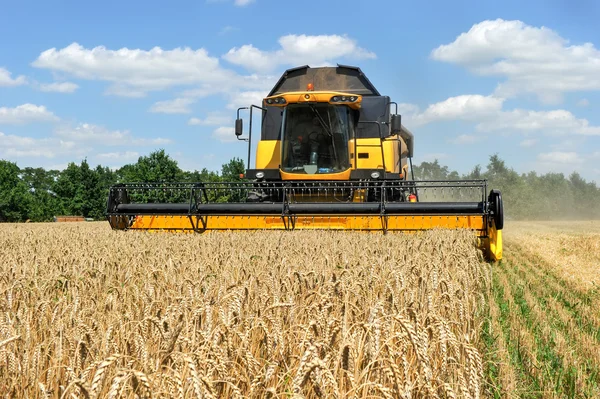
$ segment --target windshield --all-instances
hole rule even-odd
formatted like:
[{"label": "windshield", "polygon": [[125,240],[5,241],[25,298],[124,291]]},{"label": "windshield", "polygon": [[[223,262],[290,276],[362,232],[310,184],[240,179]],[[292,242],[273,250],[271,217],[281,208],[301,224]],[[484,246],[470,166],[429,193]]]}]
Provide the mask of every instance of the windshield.
[{"label": "windshield", "polygon": [[354,123],[351,117],[351,109],[344,105],[318,104],[291,104],[285,109],[282,146],[282,170],[286,172],[303,173],[334,173],[344,171],[350,167],[348,141],[354,137]]}]

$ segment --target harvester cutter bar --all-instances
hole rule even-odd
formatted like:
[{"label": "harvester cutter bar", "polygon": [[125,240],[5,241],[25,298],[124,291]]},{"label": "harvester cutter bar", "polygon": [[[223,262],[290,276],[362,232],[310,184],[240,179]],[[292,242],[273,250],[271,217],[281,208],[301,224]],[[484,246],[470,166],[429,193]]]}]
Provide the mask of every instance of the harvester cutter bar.
[{"label": "harvester cutter bar", "polygon": [[[389,217],[394,215],[485,216],[489,213],[489,204],[486,198],[486,180],[430,181],[404,181],[374,180],[355,182],[324,181],[280,182],[158,183],[138,183],[122,184],[111,187],[107,205],[107,217],[113,228],[124,229],[132,227],[136,218],[146,216],[184,216],[188,218],[192,230],[203,231],[211,228],[209,221],[211,216],[280,216],[286,229],[294,229],[299,216],[377,216],[381,219],[380,230],[388,230]],[[408,202],[408,194],[419,193],[420,202]]]}]

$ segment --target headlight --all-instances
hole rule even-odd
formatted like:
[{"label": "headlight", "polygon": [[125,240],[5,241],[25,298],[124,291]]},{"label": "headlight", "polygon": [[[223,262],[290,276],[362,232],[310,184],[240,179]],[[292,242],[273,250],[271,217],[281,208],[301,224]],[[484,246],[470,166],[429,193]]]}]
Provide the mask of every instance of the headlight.
[{"label": "headlight", "polygon": [[262,179],[264,176],[264,172],[257,172],[256,174],[256,178],[258,179]]},{"label": "headlight", "polygon": [[330,100],[330,102],[354,102],[358,100],[358,97],[356,96],[333,96]]},{"label": "headlight", "polygon": [[378,179],[380,177],[380,173],[378,172],[372,172],[371,174],[371,178],[376,179]]},{"label": "headlight", "polygon": [[281,97],[276,97],[278,98],[270,98],[266,99],[267,104],[286,104],[286,102],[285,98]]}]

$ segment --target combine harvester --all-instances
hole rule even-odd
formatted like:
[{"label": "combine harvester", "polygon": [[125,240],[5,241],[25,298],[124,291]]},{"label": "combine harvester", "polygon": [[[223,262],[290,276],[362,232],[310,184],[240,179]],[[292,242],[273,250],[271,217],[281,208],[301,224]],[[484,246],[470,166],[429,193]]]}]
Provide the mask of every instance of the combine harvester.
[{"label": "combine harvester", "polygon": [[[111,187],[107,204],[107,217],[112,229],[132,229],[201,232],[213,230],[284,230],[317,229],[395,232],[400,231],[419,231],[437,228],[470,229],[476,234],[480,247],[491,261],[502,258],[503,203],[500,192],[492,189],[488,194],[486,180],[418,181],[409,178],[409,163],[412,169],[414,137],[401,123],[396,104],[380,94],[359,68],[339,65],[335,67],[311,68],[307,66],[287,70],[259,106],[254,105],[238,109],[235,130],[236,138],[248,142],[248,166],[251,159],[253,113],[258,112],[261,118],[261,135],[257,145],[255,169],[248,169],[243,182],[215,183],[127,183]],[[249,110],[249,131],[244,138],[240,110]]]}]

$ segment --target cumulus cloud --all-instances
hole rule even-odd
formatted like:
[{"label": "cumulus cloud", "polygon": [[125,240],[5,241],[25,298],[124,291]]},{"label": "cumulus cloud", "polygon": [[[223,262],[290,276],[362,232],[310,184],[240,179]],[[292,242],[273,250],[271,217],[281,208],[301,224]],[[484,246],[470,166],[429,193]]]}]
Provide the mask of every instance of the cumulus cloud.
[{"label": "cumulus cloud", "polygon": [[414,121],[418,124],[423,124],[440,121],[449,120],[478,120],[498,113],[502,108],[504,99],[491,96],[473,95],[459,95],[461,96],[451,97],[443,101],[429,105],[425,111],[413,117]]},{"label": "cumulus cloud", "polygon": [[497,19],[484,21],[472,26],[470,30],[461,34],[451,43],[439,46],[431,52],[431,57],[436,60],[461,65],[480,75],[505,77],[506,81],[498,86],[496,94],[504,97],[527,93],[536,94],[542,101],[551,103],[560,101],[562,94],[566,92],[600,90],[600,52],[592,43],[572,44],[554,31],[545,27],[534,27],[517,20],[509,21]]},{"label": "cumulus cloud", "polygon": [[220,66],[218,58],[209,56],[205,49],[176,48],[172,50],[164,50],[159,47],[155,47],[149,50],[122,48],[117,50],[113,50],[100,46],[89,49],[84,47],[77,43],[73,43],[63,49],[51,48],[41,53],[33,63],[33,67],[48,69],[52,71],[65,73],[80,79],[99,80],[112,82],[112,86],[106,91],[110,94],[137,96],[145,95],[148,91],[161,90],[175,86],[186,85],[208,82],[226,82],[237,77],[235,73],[224,69]]},{"label": "cumulus cloud", "polygon": [[139,157],[139,153],[134,151],[126,151],[122,152],[114,152],[100,153],[95,156],[98,160],[109,161],[115,160],[121,163],[128,162],[135,162]]},{"label": "cumulus cloud", "polygon": [[188,125],[195,126],[193,125],[209,126],[213,126],[224,125],[228,123],[233,122],[231,116],[225,115],[220,113],[212,112],[214,113],[209,113],[204,119],[193,117],[188,120]]},{"label": "cumulus cloud", "polygon": [[11,124],[15,125],[39,122],[52,122],[60,120],[52,112],[47,110],[45,106],[42,106],[26,103],[13,108],[5,107],[0,107],[0,124]]},{"label": "cumulus cloud", "polygon": [[85,149],[78,148],[75,142],[52,137],[48,138],[36,138],[25,136],[6,134],[0,131],[0,156],[8,158],[24,158],[28,157],[35,158],[45,158],[50,159],[62,155],[71,155],[79,153]]},{"label": "cumulus cloud", "polygon": [[82,123],[75,126],[65,125],[56,129],[55,135],[61,138],[80,143],[108,146],[122,146],[131,145],[144,146],[163,145],[171,143],[171,139],[159,138],[141,138],[133,136],[128,130],[110,130],[102,126],[86,123]]},{"label": "cumulus cloud", "polygon": [[481,131],[515,130],[523,132],[541,131],[547,133],[562,133],[589,136],[596,136],[600,135],[600,126],[592,126],[587,119],[578,118],[569,111],[565,110],[537,111],[519,109],[515,109],[510,111],[504,111],[500,112],[491,119],[478,124],[477,129]]},{"label": "cumulus cloud", "polygon": [[539,132],[553,134],[564,134],[586,136],[600,136],[600,126],[591,125],[587,119],[577,117],[569,111],[561,109],[546,111],[538,111],[521,109],[503,110],[504,99],[493,96],[469,95],[463,95],[449,98],[440,102],[429,105],[422,113],[416,105],[404,104],[399,108],[407,114],[401,112],[412,124],[417,126],[441,121],[462,120],[476,123],[475,129],[480,132],[487,132],[504,131],[508,133],[515,132],[527,133],[532,132]]},{"label": "cumulus cloud", "polygon": [[[241,66],[256,73],[242,74],[221,65],[219,57],[211,56],[205,48],[194,49],[186,47],[167,49],[156,47],[149,49],[122,48],[113,50],[103,46],[87,48],[75,42],[63,48],[51,48],[42,52],[32,64],[34,67],[48,70],[78,79],[104,81],[109,83],[104,94],[128,97],[145,97],[148,92],[165,90],[176,87],[184,87],[180,97],[198,98],[216,94],[261,90],[266,92],[279,77],[271,74],[283,65],[296,65],[309,63],[313,66],[324,65],[339,59],[364,59],[375,58],[375,54],[358,46],[354,40],[346,36],[332,35],[287,35],[279,38],[279,49],[274,51],[264,51],[248,44],[238,48],[233,48],[221,57],[230,63]],[[73,83],[44,85],[49,90],[66,92],[76,88]],[[0,79],[10,79],[10,75],[6,71],[7,78],[0,74]]]},{"label": "cumulus cloud", "polygon": [[219,127],[213,131],[212,136],[215,139],[222,142],[232,142],[237,141],[237,139],[234,132],[234,128],[232,127],[221,126]]},{"label": "cumulus cloud", "polygon": [[79,87],[77,84],[70,82],[54,82],[56,83],[44,84],[39,84],[39,90],[45,92],[69,93],[75,92]]},{"label": "cumulus cloud", "polygon": [[195,102],[195,100],[191,98],[175,98],[177,99],[156,102],[150,109],[149,111],[154,113],[177,114],[187,114],[192,112],[189,106]]},{"label": "cumulus cloud", "polygon": [[245,91],[243,92],[234,92],[229,95],[229,102],[227,105],[228,109],[236,110],[241,107],[248,107],[251,105],[256,105],[261,106],[263,98],[269,93],[266,91]]},{"label": "cumulus cloud", "polygon": [[12,87],[26,84],[27,80],[25,76],[21,75],[15,78],[12,78],[12,74],[4,68],[0,68],[0,87]]},{"label": "cumulus cloud", "polygon": [[299,35],[291,34],[281,37],[278,41],[280,49],[273,51],[263,51],[250,44],[230,49],[228,53],[223,56],[224,59],[233,64],[242,66],[248,69],[260,72],[267,72],[275,70],[282,65],[307,65],[316,66],[329,64],[338,59],[371,59],[376,58],[376,54],[358,46],[356,41],[346,36],[334,35]]}]

